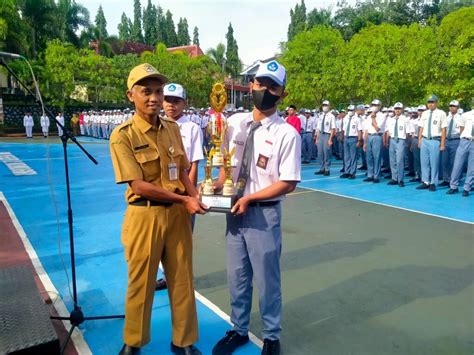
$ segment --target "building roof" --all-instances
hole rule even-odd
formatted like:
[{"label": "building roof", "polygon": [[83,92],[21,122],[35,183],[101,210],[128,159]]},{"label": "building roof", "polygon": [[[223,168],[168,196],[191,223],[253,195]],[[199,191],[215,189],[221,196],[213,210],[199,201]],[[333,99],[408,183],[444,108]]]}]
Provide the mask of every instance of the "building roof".
[{"label": "building roof", "polygon": [[196,57],[204,55],[203,51],[201,49],[198,45],[190,45],[186,46],[183,46],[167,48],[168,52],[173,52],[180,51],[186,53],[191,57]]}]

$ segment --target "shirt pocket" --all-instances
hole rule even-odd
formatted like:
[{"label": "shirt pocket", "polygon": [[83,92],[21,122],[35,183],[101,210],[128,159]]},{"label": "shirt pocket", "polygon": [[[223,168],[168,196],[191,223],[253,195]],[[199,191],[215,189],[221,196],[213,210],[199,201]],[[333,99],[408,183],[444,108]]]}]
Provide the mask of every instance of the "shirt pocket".
[{"label": "shirt pocket", "polygon": [[259,151],[257,149],[257,153],[255,157],[256,161],[255,162],[255,168],[258,174],[269,176],[274,174],[274,168],[275,154],[274,154],[272,149],[271,148],[267,148]]},{"label": "shirt pocket", "polygon": [[156,149],[147,149],[149,150],[142,151],[135,153],[135,157],[138,163],[140,164],[145,180],[158,176],[160,173],[160,167],[159,154]]}]

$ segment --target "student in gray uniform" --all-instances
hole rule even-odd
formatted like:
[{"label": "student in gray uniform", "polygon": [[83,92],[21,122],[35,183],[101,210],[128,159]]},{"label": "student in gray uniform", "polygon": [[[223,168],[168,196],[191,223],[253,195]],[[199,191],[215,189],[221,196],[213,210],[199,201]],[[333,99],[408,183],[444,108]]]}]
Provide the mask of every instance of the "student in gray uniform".
[{"label": "student in gray uniform", "polygon": [[[357,154],[356,149],[362,146],[362,122],[360,117],[354,113],[355,106],[351,105],[348,108],[348,114],[344,117],[342,125],[344,141],[344,173],[339,177],[342,178],[355,179],[357,166]],[[358,110],[362,108],[358,106]]]},{"label": "student in gray uniform", "polygon": [[446,136],[446,145],[445,149],[441,154],[442,162],[443,182],[438,186],[449,186],[451,174],[453,169],[454,161],[457,149],[460,142],[460,124],[461,116],[458,112],[459,108],[459,101],[454,100],[449,103],[449,112],[447,116],[447,124],[448,124]]},{"label": "student in gray uniform", "polygon": [[[254,108],[250,113],[238,113],[229,118],[227,131],[224,144],[229,151],[236,150],[231,162],[237,166],[233,177],[237,185],[237,193],[238,199],[232,209],[232,214],[227,214],[226,242],[227,246],[227,270],[232,312],[231,317],[232,328],[216,345],[213,350],[214,355],[232,354],[237,348],[249,341],[248,335],[253,293],[253,279],[258,288],[260,313],[263,324],[263,348],[261,353],[265,355],[280,354],[281,313],[282,307],[280,262],[282,244],[281,203],[287,193],[292,192],[300,180],[301,168],[301,136],[293,127],[285,123],[277,114],[277,104],[287,95],[285,91],[286,77],[285,69],[276,61],[261,64],[251,85]],[[221,171],[216,187],[222,187],[225,174]]]}]

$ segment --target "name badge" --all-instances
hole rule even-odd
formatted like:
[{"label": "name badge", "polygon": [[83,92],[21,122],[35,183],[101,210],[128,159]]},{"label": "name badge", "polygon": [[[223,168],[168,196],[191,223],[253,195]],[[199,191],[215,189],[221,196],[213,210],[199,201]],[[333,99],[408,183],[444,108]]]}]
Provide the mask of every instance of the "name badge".
[{"label": "name badge", "polygon": [[174,181],[178,179],[178,173],[177,164],[175,163],[169,163],[168,166],[169,179],[170,181]]}]

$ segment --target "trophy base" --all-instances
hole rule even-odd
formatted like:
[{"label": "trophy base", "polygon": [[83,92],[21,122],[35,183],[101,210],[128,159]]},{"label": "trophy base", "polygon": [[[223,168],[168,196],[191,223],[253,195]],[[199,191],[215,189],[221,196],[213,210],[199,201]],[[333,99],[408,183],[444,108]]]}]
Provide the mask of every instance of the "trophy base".
[{"label": "trophy base", "polygon": [[236,201],[236,195],[229,196],[217,195],[202,195],[200,201],[209,207],[208,211],[213,212],[230,213],[233,206]]}]

